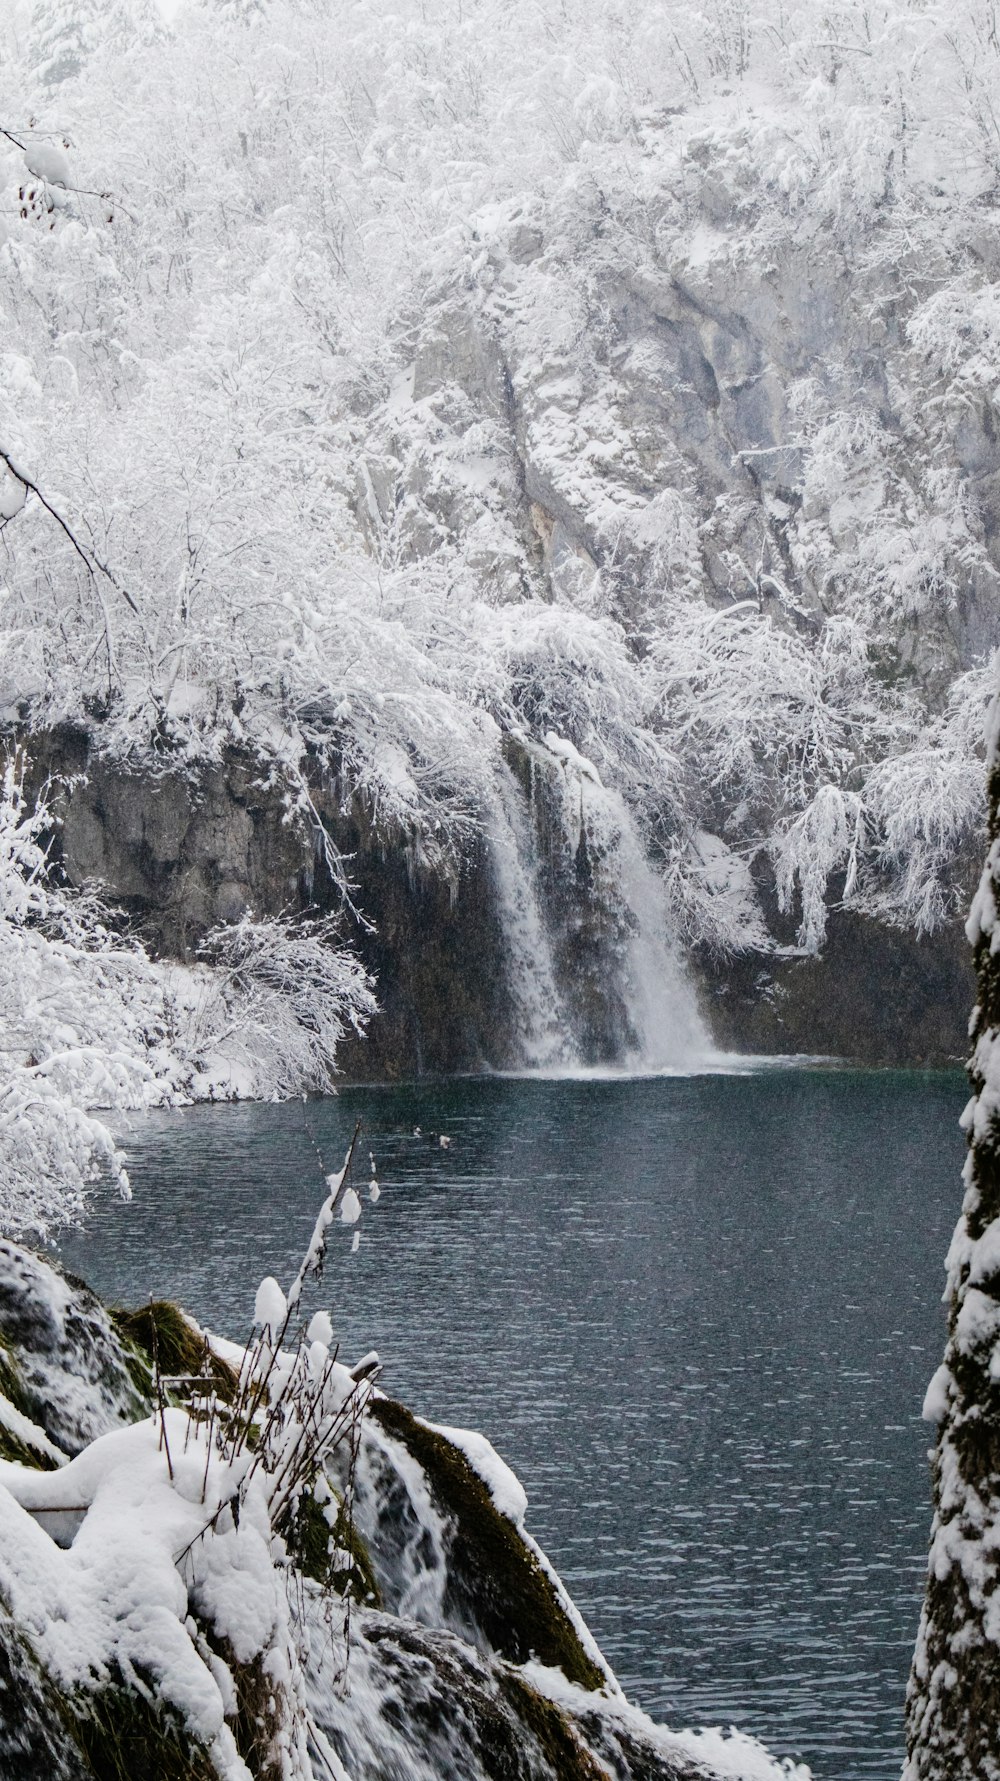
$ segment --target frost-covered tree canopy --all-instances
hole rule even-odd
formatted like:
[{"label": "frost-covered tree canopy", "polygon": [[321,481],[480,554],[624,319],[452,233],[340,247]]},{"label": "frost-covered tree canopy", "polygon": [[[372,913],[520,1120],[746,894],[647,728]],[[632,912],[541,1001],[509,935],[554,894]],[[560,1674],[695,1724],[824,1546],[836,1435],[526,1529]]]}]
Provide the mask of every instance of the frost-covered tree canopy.
[{"label": "frost-covered tree canopy", "polygon": [[503,732],[564,735],[634,807],[689,933],[729,947],[761,936],[745,897],[722,917],[704,851],[771,866],[779,900],[798,898],[804,944],[820,943],[828,882],[888,919],[931,928],[951,909],[953,862],[975,820],[977,771],[968,758],[983,699],[982,661],[997,641],[997,289],[992,204],[1000,163],[993,99],[1000,59],[987,3],[787,4],[713,0],[704,10],[632,0],[355,4],[12,0],[2,22],[1,137],[3,708],[30,726],[83,717],[124,757],[200,761],[234,740],[261,753],[294,785],[306,746],[326,755],[381,819],[419,835],[431,860],[458,848],[487,805]]},{"label": "frost-covered tree canopy", "polygon": [[[978,734],[1000,622],[1000,256],[994,219],[1000,152],[995,103],[1000,54],[988,0],[711,1],[698,12],[674,0],[363,0],[258,0],[10,0],[0,21],[0,720],[19,739],[70,720],[124,768],[197,772],[240,749],[310,823],[309,762],[429,870],[449,873],[504,801],[511,743],[572,778],[572,804],[635,827],[677,933],[719,949],[767,947],[774,910],[790,911],[805,949],[821,946],[831,898],[926,932],[951,914],[979,817]],[[290,1050],[265,1093],[314,1082],[331,1060],[330,1032],[293,1006],[286,954],[246,926],[211,944],[222,1003],[257,959],[252,1018],[215,1003],[218,1032],[250,1051],[282,1004]],[[334,1022],[363,1020],[371,994],[343,952],[329,967],[313,952],[313,984],[339,970]],[[212,1046],[181,1047],[192,1093]]]}]

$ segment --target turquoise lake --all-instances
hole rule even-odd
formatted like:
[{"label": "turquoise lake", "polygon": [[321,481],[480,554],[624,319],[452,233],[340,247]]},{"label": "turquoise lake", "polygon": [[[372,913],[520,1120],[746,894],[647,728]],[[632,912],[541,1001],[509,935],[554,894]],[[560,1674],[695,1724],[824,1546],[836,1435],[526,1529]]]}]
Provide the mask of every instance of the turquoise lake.
[{"label": "turquoise lake", "polygon": [[339,1164],[357,1118],[364,1122],[358,1174],[366,1179],[374,1153],[382,1197],[364,1210],[358,1254],[341,1228],[314,1302],[331,1307],[346,1359],[377,1347],[387,1388],[429,1419],[481,1428],[520,1475],[529,1493],[528,1525],[557,1565],[627,1689],[649,1712],[674,1724],[735,1724],[811,1765],[818,1781],[896,1781],[902,1757],[902,1700],[919,1607],[931,1507],[921,1397],[943,1349],[943,1259],[959,1207],[963,1143],[956,1123],[968,1091],[960,1074],[769,1068],[758,1073],[613,1080],[480,1079],[373,1088],[351,1086],[327,1102],[209,1108],[141,1119],[126,1136],[135,1200],[97,1199],[87,1228],[63,1240],[62,1261],[118,1303],[173,1295],[209,1326],[237,1338],[247,1329],[258,1279],[294,1273],[324,1192],[323,1173]]}]

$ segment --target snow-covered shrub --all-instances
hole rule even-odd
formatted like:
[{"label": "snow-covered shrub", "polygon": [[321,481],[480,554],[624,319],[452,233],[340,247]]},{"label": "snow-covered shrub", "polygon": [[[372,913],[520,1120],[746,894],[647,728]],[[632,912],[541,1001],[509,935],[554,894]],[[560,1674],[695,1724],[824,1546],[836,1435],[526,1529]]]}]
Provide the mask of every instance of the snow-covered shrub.
[{"label": "snow-covered shrub", "polygon": [[0,1230],[41,1232],[81,1213],[90,1184],[109,1174],[127,1195],[128,1180],[110,1112],[174,1104],[212,1095],[281,1096],[329,1086],[338,1044],[348,1026],[359,1032],[375,1006],[369,982],[354,956],[338,943],[335,923],[277,919],[255,924],[250,918],[215,931],[205,943],[210,962],[193,970],[155,963],[138,942],[117,935],[97,896],[57,885],[49,868],[47,841],[53,821],[44,796],[32,801],[25,790],[23,755],[9,756],[0,777],[0,1178]]},{"label": "snow-covered shrub", "polygon": [[860,797],[829,783],[821,786],[809,806],[777,833],[773,845],[777,894],[782,911],[790,908],[797,887],[801,905],[801,924],[797,941],[808,952],[818,952],[824,936],[827,917],[826,893],[830,876],[843,869],[846,877],[845,898],[849,898],[857,879],[859,854],[863,835],[863,815]]},{"label": "snow-covered shrub", "polygon": [[874,840],[864,878],[862,905],[885,920],[913,926],[918,933],[931,931],[955,912],[954,862],[982,832],[982,729],[997,670],[996,661],[959,677],[950,690],[946,708],[904,752],[886,757],[866,772],[863,793],[865,818]]},{"label": "snow-covered shrub", "polygon": [[[103,1773],[124,1772],[130,1724],[145,1702],[144,1750],[154,1761],[159,1740],[185,1774],[240,1781],[313,1781],[310,1748],[317,1738],[305,1689],[306,1598],[328,1597],[326,1637],[348,1650],[334,1610],[341,1596],[346,1617],[355,1576],[350,1531],[352,1480],[364,1414],[379,1368],[374,1354],[352,1372],[338,1362],[329,1314],[301,1315],[302,1286],[321,1270],[331,1224],[355,1224],[361,1201],[349,1181],[353,1142],[342,1169],[330,1177],[312,1241],[287,1297],[271,1278],[257,1290],[254,1331],[245,1350],[223,1343],[225,1364],[189,1330],[187,1347],[202,1348],[201,1365],[182,1375],[169,1375],[161,1361],[151,1312],[153,1417],[97,1437],[71,1460],[49,1443],[51,1471],[0,1460],[0,1506],[6,1608],[31,1635],[34,1661],[66,1697],[68,1729]],[[310,1524],[313,1581],[305,1581],[299,1547],[304,1519]],[[67,1513],[74,1527],[64,1550],[53,1537]]]},{"label": "snow-covered shrub", "polygon": [[0,1219],[6,1230],[44,1229],[80,1209],[86,1184],[108,1169],[128,1193],[123,1159],[108,1124],[92,1111],[96,1107],[147,1105],[155,1098],[153,1057],[164,1032],[155,975],[141,948],[121,943],[105,925],[94,900],[69,896],[50,884],[44,839],[49,818],[43,801],[32,806],[24,791],[23,762],[11,757],[5,764],[0,792],[0,1049]]},{"label": "snow-covered shrub", "polygon": [[701,782],[729,807],[729,826],[735,834],[754,811],[800,809],[824,778],[838,779],[862,754],[880,721],[863,639],[848,621],[835,621],[825,626],[817,648],[762,614],[756,601],[743,601],[717,612],[702,605],[684,610],[650,653],[649,674],[665,733],[676,755],[689,763]]},{"label": "snow-covered shrub", "polygon": [[[177,1037],[182,1054],[190,1063],[203,1059],[202,1074],[210,1077],[213,1059],[229,1070],[234,1091],[242,1080],[245,1094],[272,1097],[329,1089],[338,1047],[349,1029],[359,1036],[377,1004],[367,975],[355,956],[339,945],[340,923],[334,918],[292,920],[288,918],[255,919],[248,915],[238,922],[214,928],[198,946],[208,969],[172,975]],[[187,1009],[184,1004],[185,990],[196,991]]]}]

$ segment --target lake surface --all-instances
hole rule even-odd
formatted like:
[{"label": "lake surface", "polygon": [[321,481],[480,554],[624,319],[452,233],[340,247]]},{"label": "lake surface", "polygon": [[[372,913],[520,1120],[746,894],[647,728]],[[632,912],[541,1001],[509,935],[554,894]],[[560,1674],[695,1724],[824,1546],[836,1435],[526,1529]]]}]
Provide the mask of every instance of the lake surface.
[{"label": "lake surface", "polygon": [[960,1202],[962,1076],[955,1074],[773,1069],[754,1075],[611,1081],[475,1080],[387,1089],[350,1087],[329,1103],[196,1110],[144,1119],[129,1137],[134,1203],[98,1202],[88,1230],[63,1242],[63,1261],[119,1303],[171,1294],[221,1333],[245,1331],[258,1279],[271,1271],[287,1283],[308,1240],[327,1170],[339,1164],[356,1118],[363,1120],[362,1175],[374,1151],[383,1196],[363,1213],[358,1254],[341,1227],[316,1302],[331,1305],[347,1359],[378,1347],[387,1388],[429,1418],[483,1429],[521,1476],[529,1493],[529,1526],[552,1556],[626,1687],[649,1712],[674,1724],[740,1724],[782,1754],[808,1761],[821,1781],[897,1781],[903,1695],[918,1613],[929,1519],[928,1434],[918,1412],[943,1344],[943,1258]]}]

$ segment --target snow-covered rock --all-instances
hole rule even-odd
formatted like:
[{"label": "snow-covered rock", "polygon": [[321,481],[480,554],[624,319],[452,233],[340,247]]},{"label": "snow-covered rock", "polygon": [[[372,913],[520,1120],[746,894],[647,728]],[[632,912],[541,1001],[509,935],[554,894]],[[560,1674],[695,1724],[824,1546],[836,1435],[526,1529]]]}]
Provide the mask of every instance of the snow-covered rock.
[{"label": "snow-covered rock", "polygon": [[[275,1537],[273,1485],[257,1444],[233,1450],[177,1405],[156,1410],[148,1362],[151,1333],[132,1315],[117,1329],[88,1290],[28,1251],[0,1246],[0,1324],[10,1366],[31,1379],[37,1413],[76,1444],[75,1458],[0,1461],[0,1768],[21,1781],[73,1781],[125,1760],[133,1738],[148,1770],[204,1781],[381,1781],[436,1781],[454,1771],[469,1781],[594,1781],[609,1770],[624,1781],[786,1781],[793,1774],[747,1737],[669,1732],[629,1705],[556,1574],[524,1529],[525,1493],[486,1440],[470,1432],[436,1429],[380,1396],[362,1427],[348,1567],[334,1572],[354,1595],[347,1646],[347,1600],[314,1580],[314,1568]],[[300,1362],[270,1349],[280,1290],[272,1280],[257,1298],[267,1378],[282,1378]],[[339,1394],[353,1389],[352,1375],[328,1361],[329,1318],[311,1318],[303,1366],[320,1366]],[[347,1455],[332,1448],[329,1480],[314,1494],[323,1533],[345,1538],[337,1510]],[[159,1308],[163,1361],[199,1345],[198,1332]],[[250,1352],[219,1341],[219,1353],[240,1367]],[[232,1395],[236,1374],[222,1370],[216,1383]]]}]

